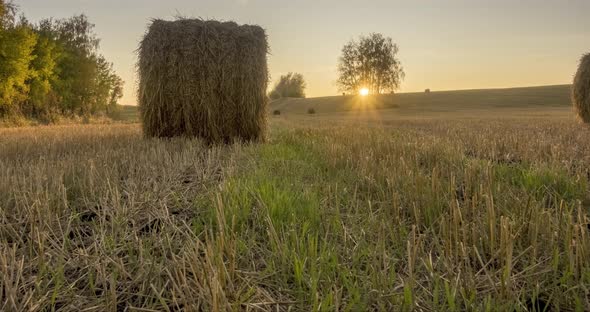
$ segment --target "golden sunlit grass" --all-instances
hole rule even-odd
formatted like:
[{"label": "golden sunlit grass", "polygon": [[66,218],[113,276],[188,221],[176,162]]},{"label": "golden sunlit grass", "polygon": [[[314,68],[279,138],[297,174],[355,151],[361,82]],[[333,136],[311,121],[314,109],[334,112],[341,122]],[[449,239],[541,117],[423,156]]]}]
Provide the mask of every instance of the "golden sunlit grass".
[{"label": "golden sunlit grass", "polygon": [[274,120],[269,143],[226,146],[207,148],[200,140],[176,139],[169,140],[143,139],[139,125],[83,126],[0,129],[0,310],[67,311],[239,311],[524,311],[589,311],[590,245],[588,210],[589,129],[569,121],[542,119],[419,121],[396,121],[390,128],[345,121],[331,121],[320,114],[306,121],[291,121],[283,116]]}]

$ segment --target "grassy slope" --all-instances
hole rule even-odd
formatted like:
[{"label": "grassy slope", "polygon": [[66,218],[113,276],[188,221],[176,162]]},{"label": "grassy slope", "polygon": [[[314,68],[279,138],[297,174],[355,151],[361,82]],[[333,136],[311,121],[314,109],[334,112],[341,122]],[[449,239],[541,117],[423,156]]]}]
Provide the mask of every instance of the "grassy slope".
[{"label": "grassy slope", "polygon": [[534,87],[524,88],[473,90],[433,92],[428,94],[424,93],[404,93],[392,95],[385,95],[362,98],[355,96],[343,96],[301,99],[282,99],[271,103],[271,110],[280,110],[285,114],[306,114],[309,108],[314,108],[318,114],[341,116],[349,115],[354,112],[377,109],[380,116],[393,118],[398,117],[406,118],[415,116],[426,117],[430,116],[439,117],[455,117],[459,114],[471,114],[484,113],[499,114],[522,113],[529,114],[540,109],[545,113],[567,114],[571,112],[570,89],[569,85]]},{"label": "grassy slope", "polygon": [[[337,119],[362,116],[371,117],[379,116],[384,119],[434,118],[481,117],[481,115],[502,116],[510,115],[523,116],[571,116],[570,85],[548,86],[520,88],[446,91],[427,93],[403,93],[392,95],[385,95],[362,98],[355,96],[337,96],[302,99],[287,98],[271,102],[270,110],[280,110],[282,114],[291,117],[300,117],[307,114],[308,108],[314,108],[321,117]],[[136,106],[122,106],[116,120],[127,122],[139,121],[139,113]]]}]

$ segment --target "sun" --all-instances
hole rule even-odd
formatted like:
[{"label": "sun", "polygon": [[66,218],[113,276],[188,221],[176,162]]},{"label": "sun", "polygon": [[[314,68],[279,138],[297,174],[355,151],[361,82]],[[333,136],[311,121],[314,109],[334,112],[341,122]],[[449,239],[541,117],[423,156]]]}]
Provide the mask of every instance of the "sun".
[{"label": "sun", "polygon": [[359,90],[359,94],[362,96],[366,96],[369,95],[369,91],[368,88],[362,88]]}]

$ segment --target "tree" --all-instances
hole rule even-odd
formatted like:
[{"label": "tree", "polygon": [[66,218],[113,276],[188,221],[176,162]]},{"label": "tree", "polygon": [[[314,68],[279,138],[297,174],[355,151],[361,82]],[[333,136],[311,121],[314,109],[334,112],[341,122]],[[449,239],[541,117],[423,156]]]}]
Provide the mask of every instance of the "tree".
[{"label": "tree", "polygon": [[123,94],[123,82],[121,78],[114,74],[113,65],[106,60],[102,55],[98,59],[98,74],[96,78],[96,107],[93,108],[93,113],[104,110],[108,113],[113,111]]},{"label": "tree", "polygon": [[31,74],[29,66],[34,59],[33,51],[37,42],[37,35],[26,25],[9,25],[0,29],[0,117],[13,113],[18,110],[21,103],[26,100],[29,89],[27,82]]},{"label": "tree", "polygon": [[272,100],[276,100],[281,98],[281,94],[277,91],[276,90],[273,90],[269,93],[268,97]]},{"label": "tree", "polygon": [[94,101],[96,78],[98,74],[98,59],[96,55],[96,51],[100,42],[93,33],[94,25],[90,23],[85,15],[80,15],[67,19],[59,20],[52,23],[52,30],[63,51],[58,63],[59,78],[55,87],[56,91],[60,96],[62,103],[61,105],[63,113],[72,113],[76,115],[87,115],[94,112],[97,105]]},{"label": "tree", "polygon": [[405,75],[403,68],[397,57],[399,50],[397,44],[393,43],[392,39],[377,33],[373,33],[368,36],[361,36],[358,41],[352,40],[343,47],[338,67],[339,76],[337,83],[340,91],[353,93],[357,93],[363,88],[367,88],[371,94],[378,94],[392,92],[398,89]]},{"label": "tree", "polygon": [[56,72],[58,59],[60,58],[60,53],[58,44],[49,32],[43,31],[42,23],[36,30],[37,36],[37,40],[36,45],[33,51],[34,58],[30,64],[30,75],[27,83],[29,86],[29,95],[21,110],[23,114],[27,116],[48,121],[52,119],[52,114],[58,112],[56,96],[52,89],[58,78]]},{"label": "tree", "polygon": [[269,95],[270,99],[276,99],[284,97],[305,98],[305,92],[306,84],[302,75],[298,73],[291,73],[291,72],[286,75],[282,75],[277,83]]},{"label": "tree", "polygon": [[60,106],[63,113],[79,115],[90,115],[109,110],[114,107],[122,95],[122,79],[116,75],[112,66],[98,51],[100,41],[94,32],[94,26],[85,15],[78,15],[71,18],[57,21],[47,20],[42,23],[45,29],[49,29],[61,47],[60,56],[56,69],[58,77],[54,88],[59,96],[61,102]]},{"label": "tree", "polygon": [[10,1],[0,0],[0,29],[5,29],[10,26],[13,25],[15,18],[16,10],[16,6]]}]

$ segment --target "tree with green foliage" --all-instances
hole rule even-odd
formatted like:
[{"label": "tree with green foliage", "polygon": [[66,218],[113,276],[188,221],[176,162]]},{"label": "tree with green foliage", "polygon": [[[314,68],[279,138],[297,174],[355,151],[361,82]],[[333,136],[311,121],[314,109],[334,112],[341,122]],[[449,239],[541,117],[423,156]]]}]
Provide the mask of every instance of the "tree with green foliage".
[{"label": "tree with green foliage", "polygon": [[94,26],[84,14],[61,20],[46,19],[35,25],[31,24],[23,16],[17,23],[15,19],[16,7],[11,1],[0,0],[0,118],[12,115],[20,115],[24,117],[50,122],[58,115],[84,116],[113,111],[122,96],[123,81],[115,72],[112,65],[98,52],[99,40],[94,32]]},{"label": "tree with green foliage", "polygon": [[93,109],[100,110],[104,109],[107,113],[111,112],[116,108],[118,101],[123,96],[123,82],[121,78],[114,73],[112,62],[110,64],[104,57],[100,56],[97,64],[98,74],[96,82],[96,100],[97,106]]},{"label": "tree with green foliage", "polygon": [[85,15],[82,15],[58,21],[53,23],[52,30],[57,40],[62,47],[62,54],[58,62],[59,73],[57,82],[55,86],[56,91],[60,95],[62,103],[62,112],[67,114],[84,115],[88,115],[97,112],[99,104],[93,97],[95,93],[98,82],[99,66],[96,51],[99,45],[99,41],[93,32],[94,25],[89,22]]},{"label": "tree with green foliage", "polygon": [[[27,83],[31,75],[29,65],[35,58],[33,52],[37,42],[37,37],[35,33],[25,25],[10,25],[4,24],[0,32],[0,117],[17,112],[20,104],[26,100],[28,95],[29,87]],[[3,22],[6,19],[2,18]]]},{"label": "tree with green foliage", "polygon": [[361,36],[358,41],[352,40],[343,47],[338,67],[339,76],[337,83],[340,90],[344,92],[357,93],[363,88],[367,88],[371,94],[378,94],[392,92],[398,89],[405,76],[403,68],[397,57],[399,49],[392,39],[377,33],[373,33],[368,36]]},{"label": "tree with green foliage", "polygon": [[52,37],[50,33],[45,32],[37,28],[37,41],[33,53],[35,57],[30,64],[30,76],[28,82],[30,88],[28,98],[22,110],[25,115],[46,121],[51,121],[53,115],[57,113],[57,99],[52,87],[56,82],[58,77],[56,73],[57,69],[57,63],[61,54],[57,43]]},{"label": "tree with green foliage", "polygon": [[270,99],[275,99],[287,97],[298,98],[305,98],[305,92],[306,84],[302,74],[289,72],[288,74],[282,75],[269,95]]},{"label": "tree with green foliage", "polygon": [[10,1],[0,0],[0,29],[4,29],[13,24],[16,13],[16,6]]}]

